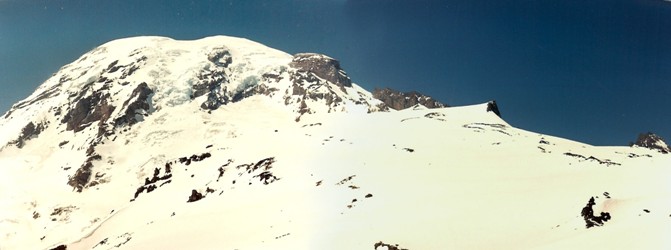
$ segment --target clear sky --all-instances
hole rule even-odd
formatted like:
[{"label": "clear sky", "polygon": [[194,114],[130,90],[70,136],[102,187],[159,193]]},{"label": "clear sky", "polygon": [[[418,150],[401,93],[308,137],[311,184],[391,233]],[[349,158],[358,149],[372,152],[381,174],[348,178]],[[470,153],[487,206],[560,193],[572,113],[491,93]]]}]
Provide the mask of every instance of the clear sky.
[{"label": "clear sky", "polygon": [[248,38],[289,53],[318,52],[337,58],[355,82],[370,90],[376,87],[390,87],[404,91],[417,90],[452,106],[481,103],[495,99],[499,104],[504,119],[513,125],[527,130],[563,137],[596,145],[624,145],[636,139],[637,133],[652,131],[671,141],[671,2],[660,0],[442,0],[199,0],[187,1],[165,0],[0,0],[0,113],[4,113],[14,103],[28,96],[40,84],[60,68],[95,47],[113,39],[143,35],[158,35],[181,39],[195,39],[212,35],[228,35]]}]

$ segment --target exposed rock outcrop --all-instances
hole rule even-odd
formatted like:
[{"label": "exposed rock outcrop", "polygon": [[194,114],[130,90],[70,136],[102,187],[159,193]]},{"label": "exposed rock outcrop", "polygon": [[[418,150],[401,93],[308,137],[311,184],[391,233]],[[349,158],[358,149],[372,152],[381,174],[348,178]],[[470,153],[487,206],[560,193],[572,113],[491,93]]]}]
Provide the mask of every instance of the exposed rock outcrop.
[{"label": "exposed rock outcrop", "polygon": [[19,148],[23,147],[27,141],[38,136],[39,136],[40,133],[46,129],[46,125],[39,122],[36,126],[33,122],[29,122],[22,130],[20,136],[16,139],[8,143],[11,144],[15,145]]},{"label": "exposed rock outcrop", "polygon": [[374,244],[374,249],[376,250],[380,250],[384,249],[389,250],[408,250],[408,249],[400,247],[399,246],[398,244],[388,244],[381,241],[378,242]]},{"label": "exposed rock outcrop", "polygon": [[194,202],[200,200],[204,198],[204,196],[196,190],[194,189],[189,197],[187,201],[187,203]]},{"label": "exposed rock outcrop", "polygon": [[198,80],[193,86],[193,91],[190,98],[193,99],[207,94],[207,100],[201,104],[201,109],[211,110],[215,110],[229,102],[230,98],[227,94],[225,84],[229,82],[228,76],[226,70],[233,61],[233,59],[228,49],[224,47],[213,48],[207,55],[208,61],[215,65],[211,66],[209,65],[197,76]]},{"label": "exposed rock outcrop", "polygon": [[[225,92],[225,87],[223,87],[224,91],[222,91],[222,85],[224,85],[228,82],[228,78],[224,67],[230,65],[230,55],[227,60],[223,63],[216,61],[214,63],[222,66],[209,70],[205,70],[198,75],[198,82],[193,85],[193,92],[191,95],[192,100],[203,95],[207,95],[207,100],[201,104],[201,108],[210,110],[214,110],[227,103],[228,103],[229,99]],[[225,60],[223,59],[216,59],[218,60]],[[212,58],[211,58],[211,60],[216,60]]]},{"label": "exposed rock outcrop", "polygon": [[54,250],[66,250],[67,248],[67,246],[65,245],[60,245],[51,249]]},{"label": "exposed rock outcrop", "polygon": [[78,132],[86,128],[98,120],[102,125],[110,116],[115,109],[116,108],[109,103],[110,94],[99,91],[93,94],[80,99],[75,104],[74,108],[70,109],[61,121],[61,122],[66,124],[66,130],[71,131]]},{"label": "exposed rock outcrop", "polygon": [[341,87],[352,87],[351,79],[346,74],[344,70],[340,67],[340,63],[336,60],[325,55],[312,53],[299,53],[294,56],[292,61],[289,65],[299,71],[302,71],[310,73],[325,80],[329,81]]},{"label": "exposed rock outcrop", "polygon": [[130,98],[123,103],[122,109],[126,109],[123,115],[115,119],[115,125],[117,126],[125,124],[132,125],[142,120],[141,117],[147,115],[152,107],[151,106],[151,96],[154,92],[148,87],[147,83],[143,82],[133,90]]},{"label": "exposed rock outcrop", "polygon": [[603,226],[605,222],[606,222],[611,219],[611,217],[610,213],[606,212],[601,212],[600,215],[596,216],[594,214],[593,206],[596,205],[594,197],[591,197],[586,206],[582,209],[581,214],[586,223],[586,228],[589,228],[597,226]]},{"label": "exposed rock outcrop", "polygon": [[84,189],[91,179],[93,165],[91,161],[92,160],[87,160],[75,173],[74,175],[70,177],[67,184],[71,186],[78,192],[82,192],[83,188]]},{"label": "exposed rock outcrop", "polygon": [[218,48],[214,48],[208,55],[208,61],[212,62],[213,63],[217,66],[223,67],[225,68],[232,63],[232,57],[228,49],[224,47],[220,47]]},{"label": "exposed rock outcrop", "polygon": [[274,92],[278,91],[278,89],[273,87],[269,87],[264,84],[259,84],[261,85],[255,85],[252,87],[247,88],[235,94],[232,99],[232,102],[237,102],[251,96],[261,94],[259,95],[269,96]]},{"label": "exposed rock outcrop", "polygon": [[69,185],[78,192],[82,192],[86,188],[100,184],[104,183],[107,181],[101,178],[106,174],[102,173],[97,173],[94,177],[93,175],[94,161],[101,161],[103,157],[95,152],[95,147],[98,145],[95,142],[90,145],[86,152],[87,154],[87,158],[83,164],[77,170],[74,175],[70,176],[67,183]]},{"label": "exposed rock outcrop", "polygon": [[497,116],[501,117],[501,115],[498,107],[496,101],[489,101],[487,104],[487,112],[494,112]]},{"label": "exposed rock outcrop", "polygon": [[[369,111],[372,107],[363,97],[359,101],[346,96],[353,92],[352,83],[339,66],[338,62],[326,56],[314,54],[298,54],[290,64],[296,70],[290,72],[289,78],[292,83],[291,87],[284,95],[285,105],[297,105],[297,111],[299,115],[295,121],[299,121],[302,115],[318,112],[319,108],[308,105],[308,103],[321,102],[327,107],[326,112],[330,113],[339,110],[344,110],[343,104],[346,98],[358,105],[369,105]],[[297,58],[304,58],[299,60],[297,65],[296,62]]]},{"label": "exposed rock outcrop", "polygon": [[671,152],[671,150],[661,137],[653,133],[650,132],[646,133],[640,133],[635,143],[630,146],[635,146],[647,148],[658,151],[665,154]]},{"label": "exposed rock outcrop", "polygon": [[443,108],[448,106],[444,104],[437,101],[431,97],[427,96],[415,91],[405,92],[398,91],[390,88],[386,88],[380,89],[376,88],[372,93],[373,97],[381,101],[388,107],[397,110],[401,110],[412,107],[419,104],[427,108]]}]

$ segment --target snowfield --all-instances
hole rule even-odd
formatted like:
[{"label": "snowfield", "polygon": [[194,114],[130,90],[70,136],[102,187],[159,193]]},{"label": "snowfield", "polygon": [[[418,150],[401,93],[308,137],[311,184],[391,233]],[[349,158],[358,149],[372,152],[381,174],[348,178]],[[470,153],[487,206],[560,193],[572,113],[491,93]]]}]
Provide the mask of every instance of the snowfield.
[{"label": "snowfield", "polygon": [[167,38],[143,37],[118,40],[105,44],[66,66],[0,119],[0,249],[51,249],[62,245],[70,249],[639,249],[671,249],[671,156],[644,147],[598,147],[515,128],[489,110],[489,103],[460,107],[429,109],[417,106],[398,111],[390,109],[356,84],[329,57],[308,54],[290,55],[245,39],[220,36],[193,41],[177,41]]}]

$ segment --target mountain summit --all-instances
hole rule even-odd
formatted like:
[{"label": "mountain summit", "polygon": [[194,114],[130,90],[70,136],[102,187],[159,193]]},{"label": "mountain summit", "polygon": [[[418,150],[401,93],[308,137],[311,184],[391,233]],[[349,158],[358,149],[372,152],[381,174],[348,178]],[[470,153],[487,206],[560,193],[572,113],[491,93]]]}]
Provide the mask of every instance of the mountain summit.
[{"label": "mountain summit", "polygon": [[219,36],[190,41],[179,41],[162,37],[135,37],[108,42],[60,69],[27,98],[13,106],[0,120],[0,218],[0,249],[471,249],[574,249],[585,248],[656,249],[669,247],[668,233],[671,229],[668,181],[669,155],[639,147],[598,147],[515,128],[502,119],[496,102],[449,108],[423,94],[388,91],[377,97],[354,83],[336,59],[316,53],[288,54],[245,39]]}]

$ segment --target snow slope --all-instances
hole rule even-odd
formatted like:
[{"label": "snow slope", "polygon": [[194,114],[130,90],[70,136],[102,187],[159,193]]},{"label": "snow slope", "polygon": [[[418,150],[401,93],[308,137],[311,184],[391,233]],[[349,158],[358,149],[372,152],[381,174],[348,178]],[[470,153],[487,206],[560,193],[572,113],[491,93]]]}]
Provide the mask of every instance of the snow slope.
[{"label": "snow slope", "polygon": [[107,43],[60,70],[25,100],[14,106],[0,121],[0,196],[0,249],[49,249],[63,244],[72,249],[384,249],[385,245],[416,249],[671,249],[671,187],[669,183],[671,157],[661,152],[640,147],[599,147],[513,128],[483,104],[461,107],[427,109],[420,106],[399,111],[375,112],[386,108],[367,91],[351,83],[332,58],[314,54],[290,55],[244,39],[220,36],[193,41],[179,41],[156,37],[128,38]]}]

